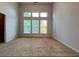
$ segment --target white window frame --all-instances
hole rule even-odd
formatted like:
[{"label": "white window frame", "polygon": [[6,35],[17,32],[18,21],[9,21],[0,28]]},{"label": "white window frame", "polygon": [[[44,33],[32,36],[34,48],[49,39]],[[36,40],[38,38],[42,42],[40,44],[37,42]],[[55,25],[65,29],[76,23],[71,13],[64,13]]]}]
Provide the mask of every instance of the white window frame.
[{"label": "white window frame", "polygon": [[[33,12],[31,12],[31,17],[24,17],[24,11],[23,14],[23,32],[22,30],[23,34],[29,34],[30,35],[35,34],[42,35],[44,34],[43,33],[41,34],[40,31],[40,20],[47,20],[47,23],[48,24],[48,22],[47,18],[48,18],[48,12],[45,13],[47,13],[47,17],[42,17],[40,17],[40,13],[43,13],[41,12],[34,12],[35,13],[39,13],[39,17],[32,17],[32,14]],[[33,19],[38,20],[39,20],[39,33],[32,33],[32,20],[35,20]],[[29,20],[27,19],[31,20],[31,33],[24,33],[24,20]],[[45,35],[49,34],[48,33],[48,26],[47,24],[47,33],[43,35]],[[30,11],[29,10],[29,12],[30,12]]]}]

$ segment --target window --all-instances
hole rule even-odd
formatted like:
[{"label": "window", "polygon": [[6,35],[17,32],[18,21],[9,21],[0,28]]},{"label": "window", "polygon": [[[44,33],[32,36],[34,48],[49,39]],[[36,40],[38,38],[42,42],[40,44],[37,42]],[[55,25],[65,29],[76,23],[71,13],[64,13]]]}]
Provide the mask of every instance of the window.
[{"label": "window", "polygon": [[31,12],[24,12],[24,17],[31,17]]},{"label": "window", "polygon": [[37,12],[33,12],[32,15],[32,17],[39,17],[39,13]]},{"label": "window", "polygon": [[42,34],[46,34],[47,32],[47,20],[41,20],[40,23],[40,33]]},{"label": "window", "polygon": [[24,20],[24,33],[31,33],[31,20]]},{"label": "window", "polygon": [[[47,34],[47,19],[45,18],[49,17],[47,16],[47,12],[39,12],[41,13],[37,12],[24,12],[24,25],[23,23],[24,27],[23,31],[25,31],[22,33],[29,34]],[[41,19],[43,16],[45,19]],[[32,15],[32,16],[31,17],[31,15]]]},{"label": "window", "polygon": [[32,20],[32,33],[39,33],[39,20]]},{"label": "window", "polygon": [[41,12],[40,15],[40,17],[47,17],[47,12]]}]

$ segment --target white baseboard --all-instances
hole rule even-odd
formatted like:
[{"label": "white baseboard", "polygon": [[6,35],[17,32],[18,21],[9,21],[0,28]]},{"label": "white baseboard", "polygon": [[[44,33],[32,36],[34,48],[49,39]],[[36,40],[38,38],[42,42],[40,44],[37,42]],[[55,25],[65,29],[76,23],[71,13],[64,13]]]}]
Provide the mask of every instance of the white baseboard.
[{"label": "white baseboard", "polygon": [[72,47],[66,43],[62,41],[55,39],[56,40],[63,44],[64,45],[68,47],[76,52],[78,52],[79,54],[79,50],[76,49]]}]

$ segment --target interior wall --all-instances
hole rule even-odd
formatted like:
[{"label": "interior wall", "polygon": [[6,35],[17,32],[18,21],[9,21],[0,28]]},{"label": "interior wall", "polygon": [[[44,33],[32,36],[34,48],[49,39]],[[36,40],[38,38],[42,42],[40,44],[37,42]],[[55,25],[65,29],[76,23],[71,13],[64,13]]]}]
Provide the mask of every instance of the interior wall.
[{"label": "interior wall", "polygon": [[8,42],[14,39],[15,39],[17,33],[17,29],[18,15],[18,4],[13,2],[8,3],[10,2],[0,2],[0,13],[2,13],[6,15],[5,22],[5,28],[6,26],[5,31],[5,42]]},{"label": "interior wall", "polygon": [[24,37],[28,36],[26,37],[30,36],[23,33],[23,21],[24,19],[23,14],[25,10],[27,10],[31,12],[48,12],[48,19],[47,17],[48,25],[48,31],[47,29],[48,33],[47,35],[32,35],[32,37],[37,37],[35,36],[42,37],[47,37],[51,36],[51,30],[52,32],[51,28],[52,30],[51,25],[51,19],[52,21],[51,17],[52,18],[51,14],[53,13],[51,13],[52,9],[51,11],[52,7],[51,9],[52,5],[50,4],[36,4],[38,5],[32,4],[20,4],[19,9],[20,7],[20,12],[19,10],[20,14],[21,18],[20,16],[19,29],[19,33],[18,31],[20,37],[21,36],[26,36]]},{"label": "interior wall", "polygon": [[53,9],[53,17],[52,15],[53,21],[53,28],[52,26],[53,31],[52,34],[55,39],[61,42],[71,48],[78,52],[79,52],[79,3],[77,2],[72,2],[74,3],[70,2],[57,2],[55,3],[54,3],[52,7]]}]

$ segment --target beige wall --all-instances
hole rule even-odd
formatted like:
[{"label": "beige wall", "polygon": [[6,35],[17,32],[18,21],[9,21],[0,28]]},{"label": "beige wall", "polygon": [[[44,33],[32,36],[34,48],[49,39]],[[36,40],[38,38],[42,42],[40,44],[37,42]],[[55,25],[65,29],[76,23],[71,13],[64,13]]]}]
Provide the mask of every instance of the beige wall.
[{"label": "beige wall", "polygon": [[[52,15],[51,11],[52,7],[51,9],[52,5],[48,4],[43,4],[45,5],[41,4],[40,5],[38,4],[39,5],[29,4],[30,5],[26,4],[21,4],[20,7],[20,17],[21,15],[19,25],[20,25],[19,28],[19,36],[26,36],[28,35],[24,35],[23,31],[22,27],[23,29],[23,13],[25,9],[26,11],[26,9],[32,12],[41,12],[45,11],[43,12],[47,11],[48,13],[48,19],[47,17],[48,23],[48,34],[43,36],[47,37],[45,36],[51,36],[51,17],[52,19],[51,13]],[[39,36],[39,37],[44,35],[31,35],[34,36]]]},{"label": "beige wall", "polygon": [[17,3],[13,3],[9,2],[11,3],[5,2],[1,2],[0,5],[0,13],[2,13],[6,15],[5,24],[6,22],[5,27],[6,27],[5,30],[5,42],[8,42],[14,39],[15,39],[17,32],[17,28],[18,14],[18,4]]},{"label": "beige wall", "polygon": [[52,6],[53,10],[53,17],[52,15],[53,21],[53,29],[52,27],[53,31],[53,37],[57,40],[70,47],[76,51],[79,52],[79,3],[75,3],[77,2],[73,3],[65,2],[66,3],[60,2],[62,3],[58,2],[60,3],[54,3],[54,6]]}]

